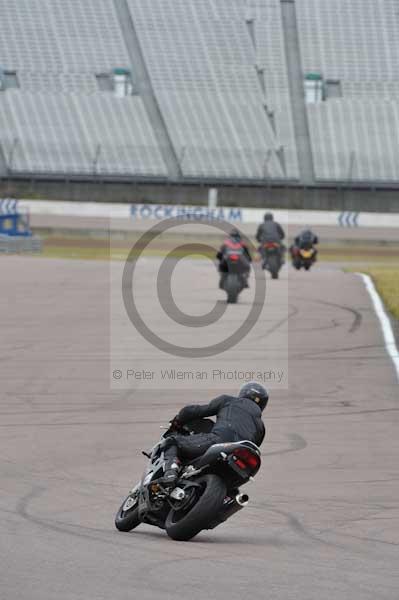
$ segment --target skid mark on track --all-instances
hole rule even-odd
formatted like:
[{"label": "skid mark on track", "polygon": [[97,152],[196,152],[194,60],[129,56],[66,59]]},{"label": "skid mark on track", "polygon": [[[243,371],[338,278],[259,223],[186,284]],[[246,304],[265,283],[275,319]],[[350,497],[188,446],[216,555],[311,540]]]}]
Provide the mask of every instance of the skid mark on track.
[{"label": "skid mark on track", "polygon": [[[229,558],[242,558],[242,545],[247,545],[249,540],[240,538],[241,545],[234,549],[231,545],[232,541],[229,536],[219,539],[215,537],[203,539],[207,532],[201,532],[200,536],[190,543],[190,550],[187,549],[187,545],[182,546],[171,541],[164,532],[155,528],[149,530],[140,530],[129,533],[121,533],[114,530],[100,529],[59,521],[51,521],[32,515],[29,510],[30,503],[46,492],[48,488],[41,486],[34,486],[31,491],[20,499],[17,505],[17,514],[28,522],[33,524],[44,530],[73,537],[79,539],[92,541],[97,544],[102,543],[113,546],[119,549],[123,547],[129,550],[133,559],[131,574],[142,579],[143,572],[148,578],[148,568],[151,568],[151,572],[183,561],[187,562],[206,561],[224,566],[226,562],[220,559],[220,546],[224,544],[229,551]],[[139,549],[140,555],[147,555],[147,564],[144,571],[142,566],[134,567],[135,546],[131,544],[134,537],[138,541],[147,541],[154,542],[147,546],[141,543]],[[274,539],[257,541],[256,545],[262,545],[266,543],[277,546],[286,545],[282,540]],[[162,559],[166,550],[174,553],[174,558]],[[215,553],[210,553],[210,544],[215,545]],[[191,549],[192,554],[187,556]]]},{"label": "skid mark on track", "polygon": [[291,305],[291,310],[288,315],[279,321],[267,331],[260,334],[252,337],[252,341],[263,340],[268,337],[289,321],[293,317],[299,313],[299,309],[297,306]]},{"label": "skid mark on track", "polygon": [[[302,353],[295,355],[296,354],[290,356],[291,359],[300,360],[310,359],[315,360],[338,360],[343,357],[331,356],[338,353],[348,352],[357,350],[380,349],[384,349],[384,346],[381,344],[366,344],[368,345],[350,346],[330,349],[320,350],[315,350],[312,352]],[[382,355],[377,357],[371,356],[363,357],[354,356],[347,357],[353,359],[375,359],[386,358]]]},{"label": "skid mark on track", "polygon": [[[320,533],[332,534],[339,537],[346,537],[368,542],[372,543],[385,544],[391,546],[399,546],[399,542],[379,539],[368,535],[361,535],[340,530],[340,526],[346,526],[361,522],[376,521],[392,521],[397,520],[386,514],[392,510],[397,511],[398,506],[391,506],[393,507],[377,505],[370,508],[371,512],[361,517],[349,518],[343,521],[334,528],[327,528],[320,531]],[[387,479],[385,480],[379,480],[384,482],[391,481],[391,479]],[[352,483],[356,483],[354,480]]]},{"label": "skid mark on track", "polygon": [[307,443],[305,439],[299,434],[294,433],[287,436],[291,442],[291,445],[287,448],[280,450],[273,451],[265,453],[264,454],[266,457],[274,455],[281,455],[302,450],[307,447]]},{"label": "skid mark on track", "polygon": [[[302,537],[323,546],[341,550],[346,552],[350,550],[351,555],[356,554],[360,556],[368,556],[369,552],[365,549],[358,546],[354,548],[352,544],[349,548],[344,542],[337,542],[325,539],[321,537],[324,532],[334,535],[341,535],[334,532],[318,529],[314,532],[308,527],[307,527],[291,512],[275,508],[266,502],[259,505],[253,506],[256,508],[265,507],[273,513],[283,516],[287,521],[288,525],[293,532]],[[376,541],[374,540],[370,540],[359,538],[359,540],[366,541]],[[357,536],[347,536],[357,540]]]},{"label": "skid mark on track", "polygon": [[[93,426],[128,426],[130,427],[145,424],[154,424],[154,421],[145,422],[134,420],[115,422],[81,422],[59,423],[18,423],[0,424],[0,428],[15,427],[15,428],[22,427],[30,428],[41,427],[63,427],[86,426],[88,425]],[[284,416],[269,416],[267,420],[276,420],[298,418],[331,417],[353,415],[361,415],[399,411],[399,407],[391,407],[393,408],[375,409],[369,409],[354,411],[343,411],[332,413],[297,413]]]},{"label": "skid mark on track", "polygon": [[331,330],[342,326],[342,323],[336,319],[331,319],[330,323],[329,324],[312,327],[312,326],[305,328],[307,327],[299,328],[290,328],[290,333],[306,333],[320,331]]},{"label": "skid mark on track", "polygon": [[[34,486],[31,491],[20,499],[17,504],[16,511],[18,515],[27,521],[34,524],[43,529],[57,533],[66,534],[77,538],[89,540],[95,542],[101,542],[119,547],[122,545],[129,546],[130,540],[124,539],[125,535],[121,536],[116,539],[116,531],[112,531],[113,538],[111,535],[111,530],[92,528],[85,526],[72,524],[54,520],[50,521],[33,515],[29,512],[29,507],[32,501],[45,493],[48,488],[41,486]],[[144,548],[140,548],[140,552],[151,552]],[[104,534],[109,534],[105,538]]]},{"label": "skid mark on track", "polygon": [[399,407],[391,407],[393,408],[371,409],[367,409],[355,411],[352,410],[335,412],[329,413],[330,412],[322,413],[295,413],[288,416],[272,416],[268,417],[268,420],[279,420],[283,419],[286,420],[294,418],[296,419],[300,418],[305,419],[317,417],[318,418],[354,415],[376,414],[381,413],[391,412],[395,412],[399,411]]},{"label": "skid mark on track", "polygon": [[365,536],[358,536],[353,534],[345,533],[334,531],[333,534],[339,536],[347,537],[364,542],[380,544],[384,544],[390,546],[395,546],[395,547],[399,546],[399,542],[392,542],[375,538],[373,538]]},{"label": "skid mark on track", "polygon": [[0,424],[0,428],[2,427],[6,428],[11,427],[58,427],[81,426],[113,426],[130,425],[128,426],[137,425],[153,425],[154,423],[158,423],[158,421],[143,421],[133,420],[129,421],[125,421],[111,422],[110,421],[98,422],[87,421],[71,422],[47,423],[16,423]]},{"label": "skid mark on track", "polygon": [[270,511],[276,514],[283,516],[286,520],[288,525],[293,532],[312,541],[322,545],[337,548],[343,549],[346,547],[344,545],[332,542],[319,537],[315,534],[300,521],[293,513],[279,509],[275,508],[271,505],[266,502],[265,503],[254,505],[255,508],[266,508]]},{"label": "skid mark on track", "polygon": [[348,306],[330,302],[319,299],[299,297],[295,297],[293,298],[303,301],[307,303],[313,303],[331,307],[344,311],[349,312],[353,317],[352,322],[348,330],[349,333],[353,333],[361,326],[363,317],[359,310]]}]

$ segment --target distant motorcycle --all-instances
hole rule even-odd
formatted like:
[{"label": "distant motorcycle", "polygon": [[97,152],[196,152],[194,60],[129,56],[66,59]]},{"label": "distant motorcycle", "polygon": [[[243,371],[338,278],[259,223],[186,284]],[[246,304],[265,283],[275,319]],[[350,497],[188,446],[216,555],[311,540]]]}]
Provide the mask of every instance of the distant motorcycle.
[{"label": "distant motorcycle", "polygon": [[223,274],[222,283],[222,288],[227,294],[227,303],[236,303],[239,295],[246,286],[247,283],[248,271],[244,269],[242,255],[230,251],[225,258],[225,260],[227,267],[227,272]]},{"label": "distant motorcycle", "polygon": [[292,264],[295,269],[299,270],[303,268],[308,271],[311,267],[315,261],[316,257],[316,250],[313,245],[306,245],[303,247],[292,246],[291,251]]},{"label": "distant motorcycle", "polygon": [[280,243],[276,242],[263,242],[260,248],[260,252],[262,259],[262,267],[264,270],[268,270],[271,274],[272,279],[278,279],[279,272],[283,264],[282,247]]},{"label": "distant motorcycle", "polygon": [[[142,452],[150,460],[141,480],[129,493],[116,514],[115,525],[119,531],[126,532],[133,530],[141,523],[146,523],[165,530],[169,537],[175,540],[188,541],[198,534],[202,530],[215,528],[249,503],[249,499],[247,495],[240,492],[239,487],[247,483],[258,471],[261,465],[260,450],[255,444],[249,441],[215,444],[208,449],[201,457],[183,463],[183,467],[176,485],[172,490],[165,489],[158,481],[164,474],[165,461],[162,441],[177,431],[169,429],[161,436],[160,441],[148,452]],[[209,432],[213,425],[210,419],[198,419],[182,427],[178,432],[187,435],[202,432]]]}]

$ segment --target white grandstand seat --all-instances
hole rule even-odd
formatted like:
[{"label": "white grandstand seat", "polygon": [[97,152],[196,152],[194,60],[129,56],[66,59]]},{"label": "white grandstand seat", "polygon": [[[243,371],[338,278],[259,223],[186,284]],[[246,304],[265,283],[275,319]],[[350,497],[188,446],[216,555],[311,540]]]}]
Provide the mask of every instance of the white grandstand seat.
[{"label": "white grandstand seat", "polygon": [[109,94],[99,92],[95,75],[110,71],[116,67],[129,66],[130,62],[118,21],[113,0],[20,0],[0,0],[0,19],[2,30],[0,38],[0,62],[2,67],[17,71],[20,90],[13,92],[9,90],[0,96],[0,121],[3,125],[2,146],[6,156],[12,155],[12,168],[17,171],[75,173],[100,172],[106,174],[132,174],[148,176],[167,176],[167,172],[142,100],[138,97],[116,98]]},{"label": "white grandstand seat", "polygon": [[[299,178],[286,68],[279,0],[150,0],[129,0],[129,5],[159,105],[177,155],[182,159],[183,174],[190,176],[265,178]],[[0,102],[0,120],[10,109],[12,116],[10,129],[2,140],[6,151],[19,138],[13,160],[14,169],[25,170],[87,172],[91,170],[96,147],[102,144],[96,167],[103,172],[159,174],[165,175],[165,168],[142,102],[138,97],[117,102],[106,92],[99,91],[95,75],[130,64],[113,0],[0,0],[0,18],[2,25],[0,40],[0,62],[4,68],[17,71],[20,89],[17,95],[7,92]],[[253,19],[255,35],[250,35],[246,19]],[[263,69],[265,85],[260,84],[257,69]],[[284,147],[284,163],[275,151]],[[116,123],[114,133],[109,124]]]},{"label": "white grandstand seat", "polygon": [[88,93],[93,94],[99,91],[94,73],[85,73],[79,72],[75,73],[63,72],[41,72],[18,70],[18,80],[22,91],[37,92],[43,93],[47,92],[54,93]]},{"label": "white grandstand seat", "polygon": [[398,4],[396,0],[300,0],[296,5],[302,61],[304,73],[314,72],[319,73],[326,79],[341,81],[343,98],[327,100],[322,106],[308,106],[316,178],[320,180],[345,180],[349,177],[357,181],[393,181],[399,178],[398,117],[399,81],[398,71],[399,59]]},{"label": "white grandstand seat", "polygon": [[116,15],[113,0],[55,0],[0,0],[0,21],[1,25],[0,48],[1,63],[3,67],[38,73],[58,72],[77,73],[93,73],[129,65],[129,59]]},{"label": "white grandstand seat", "polygon": [[15,171],[28,172],[93,173],[95,169],[103,174],[134,174],[146,176],[167,176],[167,171],[161,155],[142,100],[137,97],[118,98],[105,94],[81,95],[74,94],[24,93],[18,90],[10,90],[0,96],[0,129],[3,133],[2,144],[7,159],[13,154],[12,167]]},{"label": "white grandstand seat", "polygon": [[397,68],[399,61],[398,11],[397,0],[300,0],[296,5],[303,67],[305,71],[322,73],[325,78],[338,79],[346,81],[394,82],[398,85]]},{"label": "white grandstand seat", "polygon": [[397,133],[399,129],[399,100],[359,99],[336,99],[317,105],[309,106],[308,110],[315,168],[319,180],[341,180],[354,182],[375,181],[392,182],[399,179],[399,141]]},{"label": "white grandstand seat", "polygon": [[[279,0],[258,0],[252,9],[242,0],[165,0],[127,0],[144,54],[151,81],[177,155],[183,155],[182,168],[184,174],[190,176],[212,175],[217,176],[264,178],[266,157],[272,156],[267,165],[267,175],[276,178],[298,178],[298,170],[287,80]],[[252,10],[256,29],[256,38],[260,48],[254,46],[245,20],[248,10]],[[286,150],[286,174],[274,151],[282,145]],[[262,90],[256,70],[261,63],[265,71],[266,91]],[[274,131],[264,106],[275,111],[276,132]]]}]

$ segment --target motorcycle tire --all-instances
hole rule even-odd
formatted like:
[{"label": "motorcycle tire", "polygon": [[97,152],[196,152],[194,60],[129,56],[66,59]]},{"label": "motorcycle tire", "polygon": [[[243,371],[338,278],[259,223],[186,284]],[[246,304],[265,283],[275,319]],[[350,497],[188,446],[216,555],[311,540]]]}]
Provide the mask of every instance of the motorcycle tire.
[{"label": "motorcycle tire", "polygon": [[136,528],[141,522],[138,515],[138,501],[130,508],[124,511],[125,504],[131,496],[129,495],[124,501],[118,511],[115,518],[115,526],[119,531],[124,532],[128,532]]},{"label": "motorcycle tire", "polygon": [[227,294],[227,302],[233,304],[237,302],[239,291],[240,286],[237,278],[229,274],[226,279],[225,286],[225,290]]},{"label": "motorcycle tire", "polygon": [[294,260],[292,263],[292,265],[296,270],[300,270],[301,268],[301,264],[298,260]]},{"label": "motorcycle tire", "polygon": [[206,529],[220,509],[226,495],[226,486],[221,478],[213,474],[208,474],[198,479],[195,483],[202,483],[205,488],[202,494],[192,508],[186,514],[180,515],[179,511],[171,510],[168,515],[165,522],[165,528],[169,537],[177,541],[188,541],[198,534],[201,530]]},{"label": "motorcycle tire", "polygon": [[268,263],[268,268],[271,274],[272,279],[278,279],[279,271],[279,270],[281,266],[280,261],[278,257],[273,255],[269,258]]}]

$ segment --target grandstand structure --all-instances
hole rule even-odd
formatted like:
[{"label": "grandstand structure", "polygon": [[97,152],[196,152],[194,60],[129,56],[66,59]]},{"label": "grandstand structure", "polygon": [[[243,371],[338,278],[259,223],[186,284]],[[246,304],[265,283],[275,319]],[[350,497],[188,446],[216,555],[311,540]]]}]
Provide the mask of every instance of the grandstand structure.
[{"label": "grandstand structure", "polygon": [[296,5],[301,57],[304,72],[322,73],[326,81],[332,81],[340,84],[339,96],[308,107],[308,116],[316,178],[320,180],[343,180],[385,182],[399,182],[399,4],[394,0],[299,0]]},{"label": "grandstand structure", "polygon": [[[397,0],[67,0],[0,0],[0,177],[131,181],[242,185],[329,186],[399,187],[399,6]],[[315,80],[321,90],[320,98],[310,98],[305,91]]]}]

